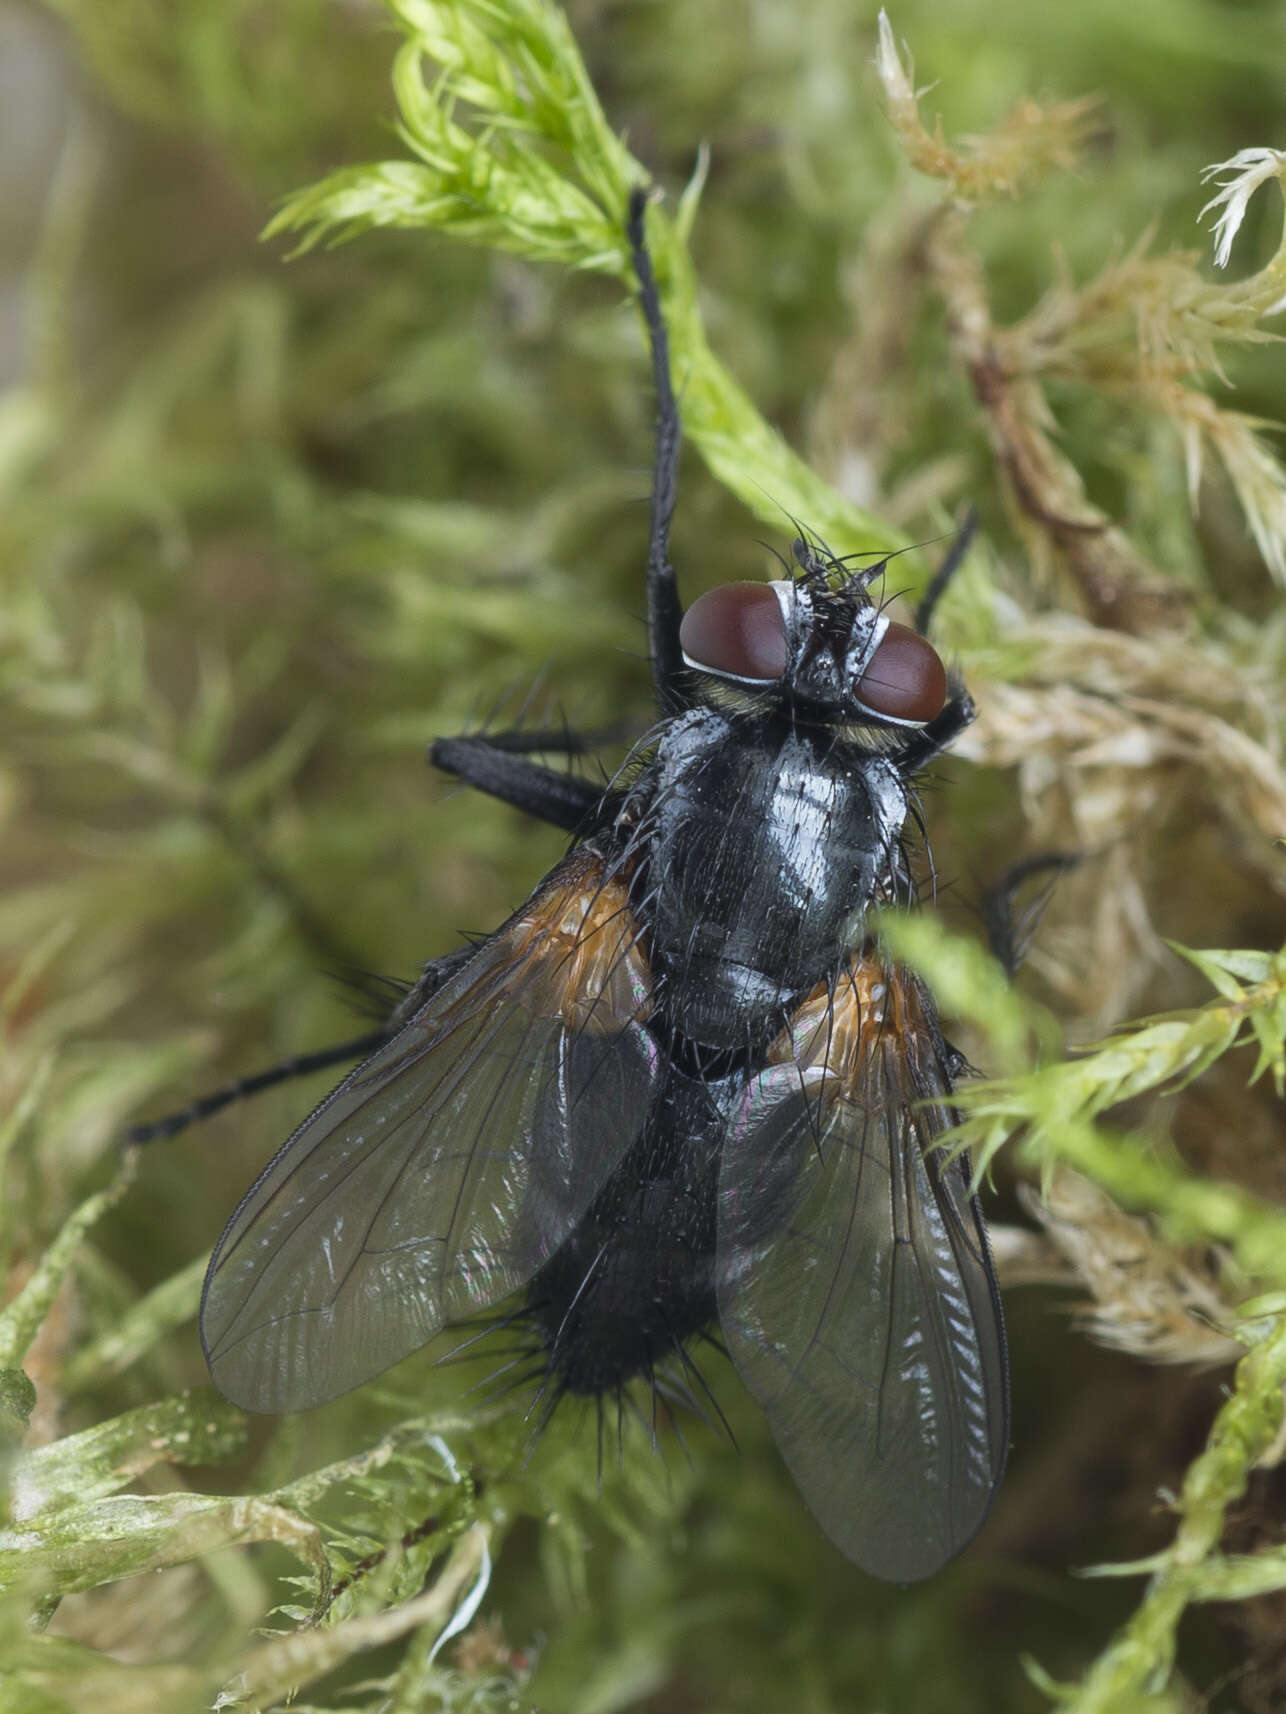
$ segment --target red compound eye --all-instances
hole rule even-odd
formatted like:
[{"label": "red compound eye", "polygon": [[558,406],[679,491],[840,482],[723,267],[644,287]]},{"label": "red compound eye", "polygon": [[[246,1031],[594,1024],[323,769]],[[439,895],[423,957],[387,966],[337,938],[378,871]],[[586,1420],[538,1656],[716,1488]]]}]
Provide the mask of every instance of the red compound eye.
[{"label": "red compound eye", "polygon": [[781,678],[787,666],[787,647],[784,621],[776,593],[768,584],[743,582],[719,587],[698,598],[684,616],[680,630],[680,649],[691,664],[712,672],[749,680],[770,681]]},{"label": "red compound eye", "polygon": [[891,622],[856,688],[857,698],[874,713],[901,720],[927,724],[939,713],[947,700],[948,686],[946,671],[934,648],[923,636],[905,626]]}]

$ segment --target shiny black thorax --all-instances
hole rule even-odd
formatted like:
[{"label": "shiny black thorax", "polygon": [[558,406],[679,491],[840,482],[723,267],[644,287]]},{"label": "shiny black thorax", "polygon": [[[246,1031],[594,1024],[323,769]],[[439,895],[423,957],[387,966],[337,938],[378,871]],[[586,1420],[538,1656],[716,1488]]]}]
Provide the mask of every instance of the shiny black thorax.
[{"label": "shiny black thorax", "polygon": [[659,1006],[670,1030],[686,1044],[755,1056],[782,1027],[793,1000],[811,990],[862,940],[865,912],[873,898],[897,891],[902,871],[900,840],[907,807],[906,789],[892,764],[822,725],[799,721],[785,711],[747,714],[701,706],[673,721],[629,796],[621,816],[641,854],[633,888],[646,938]]}]

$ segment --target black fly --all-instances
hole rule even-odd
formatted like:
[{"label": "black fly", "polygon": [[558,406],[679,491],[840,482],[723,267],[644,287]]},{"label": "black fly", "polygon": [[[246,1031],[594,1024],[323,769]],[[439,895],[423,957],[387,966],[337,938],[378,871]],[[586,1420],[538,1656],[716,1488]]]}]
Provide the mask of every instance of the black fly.
[{"label": "black fly", "polygon": [[714,1322],[814,1514],[841,1551],[873,1574],[901,1582],[929,1576],[966,1545],[988,1513],[1008,1440],[1002,1313],[967,1163],[930,1146],[949,1124],[953,1061],[927,994],[909,972],[883,961],[864,924],[868,906],[911,901],[903,830],[916,813],[911,781],[972,719],[973,706],[921,634],[891,622],[866,593],[881,565],[855,573],[799,541],[796,577],[716,588],[682,614],[668,551],[680,438],[665,332],[644,233],[645,195],[633,195],[627,229],[652,347],[658,428],[647,583],[650,649],[662,722],[608,791],[531,761],[529,752],[572,747],[549,732],[477,736],[438,743],[433,760],[463,780],[574,835],[570,852],[511,919],[484,941],[431,964],[391,1019],[381,1044],[297,1129],[247,1194],[218,1242],[207,1276],[200,1325],[212,1378],[229,1400],[261,1413],[303,1410],[359,1385],[457,1323],[522,1290],[548,1397],[613,1394],[656,1369]]}]

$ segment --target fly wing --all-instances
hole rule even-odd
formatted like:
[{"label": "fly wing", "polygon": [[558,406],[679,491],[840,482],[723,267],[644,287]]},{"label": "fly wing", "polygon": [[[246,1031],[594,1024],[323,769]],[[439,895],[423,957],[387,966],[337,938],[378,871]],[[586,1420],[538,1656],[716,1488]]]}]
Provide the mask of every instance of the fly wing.
[{"label": "fly wing", "polygon": [[721,1322],[734,1363],[766,1413],[775,1440],[812,1512],[845,1556],[876,1576],[903,1583],[928,1577],[966,1545],[985,1518],[1003,1468],[1008,1435],[1005,1333],[981,1215],[969,1191],[969,1163],[928,1147],[954,1119],[941,1039],[926,996],[908,973],[863,960],[804,1004],[734,1113],[722,1154],[717,1274]]},{"label": "fly wing", "polygon": [[340,1084],[283,1146],[234,1213],[209,1263],[201,1312],[202,1337],[213,1380],[229,1400],[270,1414],[307,1408],[347,1391],[422,1346],[447,1322],[491,1306],[530,1279],[565,1239],[641,1129],[655,1079],[656,1049],[645,1027],[649,976],[623,879],[607,876],[601,856],[585,849],[572,854],[523,908],[377,1052]]}]

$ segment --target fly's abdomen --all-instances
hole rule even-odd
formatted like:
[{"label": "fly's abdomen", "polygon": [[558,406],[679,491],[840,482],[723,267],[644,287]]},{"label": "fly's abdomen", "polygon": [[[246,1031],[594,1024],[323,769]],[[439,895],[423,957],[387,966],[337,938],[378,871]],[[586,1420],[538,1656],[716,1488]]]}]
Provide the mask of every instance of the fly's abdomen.
[{"label": "fly's abdomen", "polygon": [[716,1317],[714,1266],[718,1148],[725,1120],[719,1102],[721,1083],[703,1084],[670,1066],[660,1084],[643,1133],[572,1234],[532,1280],[528,1289],[529,1312],[557,1390],[585,1395],[616,1391],[636,1376],[653,1377],[658,1366]]},{"label": "fly's abdomen", "polygon": [[713,1271],[713,1228],[699,1238],[694,1221],[687,1233],[673,1229],[676,1219],[686,1224],[682,1194],[672,1185],[658,1184],[665,1211],[662,1226],[622,1226],[586,1221],[529,1287],[530,1312],[557,1387],[566,1392],[589,1395],[615,1391],[637,1376],[651,1377],[661,1364],[717,1315]]}]

